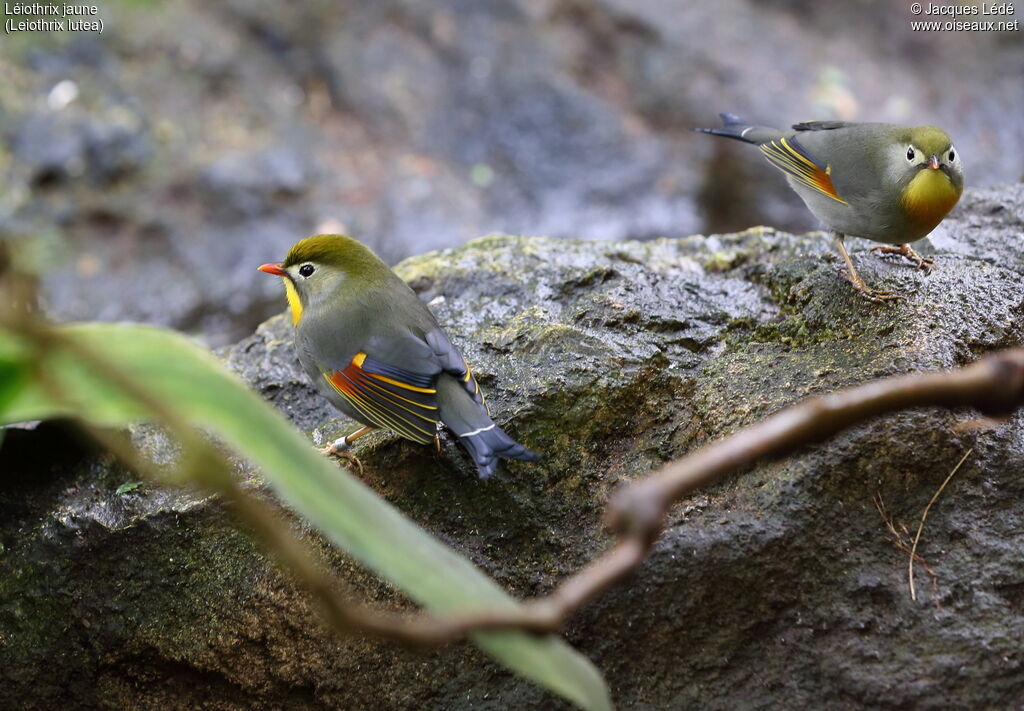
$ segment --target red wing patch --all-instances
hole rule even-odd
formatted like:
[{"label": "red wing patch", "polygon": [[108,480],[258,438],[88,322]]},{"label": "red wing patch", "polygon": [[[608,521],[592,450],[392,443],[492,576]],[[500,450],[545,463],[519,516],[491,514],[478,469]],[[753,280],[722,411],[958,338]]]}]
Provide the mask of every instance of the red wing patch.
[{"label": "red wing patch", "polygon": [[810,157],[795,138],[781,138],[759,145],[759,148],[773,165],[794,178],[798,183],[817,191],[843,204],[848,204],[837,193],[830,176],[831,169],[829,165],[822,166]]},{"label": "red wing patch", "polygon": [[436,435],[439,416],[435,388],[427,386],[432,384],[432,377],[423,374],[413,373],[375,361],[367,357],[365,353],[358,353],[345,369],[324,372],[324,377],[369,424],[392,430],[410,440],[425,444],[431,442]]}]

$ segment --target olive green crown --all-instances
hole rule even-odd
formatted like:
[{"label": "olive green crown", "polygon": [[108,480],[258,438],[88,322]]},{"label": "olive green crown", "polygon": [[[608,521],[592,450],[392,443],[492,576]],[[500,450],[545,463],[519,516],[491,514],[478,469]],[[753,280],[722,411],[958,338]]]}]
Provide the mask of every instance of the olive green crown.
[{"label": "olive green crown", "polygon": [[950,136],[943,130],[933,126],[920,126],[909,129],[908,141],[924,152],[928,155],[940,155],[946,151],[952,144]]},{"label": "olive green crown", "polygon": [[382,268],[387,269],[386,265],[367,247],[351,237],[335,234],[322,234],[306,238],[296,243],[289,251],[283,263],[285,268],[298,264],[309,262],[329,265],[350,273],[365,275],[371,275]]}]

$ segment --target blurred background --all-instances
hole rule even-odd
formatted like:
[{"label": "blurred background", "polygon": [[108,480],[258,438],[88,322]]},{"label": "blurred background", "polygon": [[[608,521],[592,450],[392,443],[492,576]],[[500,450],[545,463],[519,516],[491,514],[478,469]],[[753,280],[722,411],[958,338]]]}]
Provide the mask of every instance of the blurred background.
[{"label": "blurred background", "polygon": [[218,346],[235,340],[284,307],[280,284],[254,270],[261,263],[280,259],[296,239],[320,231],[343,231],[365,241],[390,262],[496,231],[589,239],[644,239],[737,230],[762,223],[793,231],[818,228],[785,183],[751,147],[690,133],[690,126],[715,126],[722,110],[773,126],[824,118],[937,124],[950,132],[965,163],[968,187],[1021,180],[1024,172],[1024,34],[1018,32],[911,32],[912,17],[909,2],[874,0],[826,3],[803,0],[449,0],[144,2],[123,0],[99,5],[104,33],[5,33],[0,46],[0,235],[33,242],[45,261],[44,291],[57,318],[138,320],[176,327]]}]

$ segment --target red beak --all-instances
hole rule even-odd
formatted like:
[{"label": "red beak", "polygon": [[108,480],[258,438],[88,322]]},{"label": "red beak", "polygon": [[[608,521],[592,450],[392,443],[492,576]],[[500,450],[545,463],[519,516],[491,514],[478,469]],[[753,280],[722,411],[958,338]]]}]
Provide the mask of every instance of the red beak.
[{"label": "red beak", "polygon": [[281,264],[277,263],[267,263],[258,267],[258,270],[266,273],[283,277],[287,277],[287,272],[283,269]]},{"label": "red beak", "polygon": [[931,169],[939,169],[940,165],[938,157],[934,155],[930,157],[928,167]]}]

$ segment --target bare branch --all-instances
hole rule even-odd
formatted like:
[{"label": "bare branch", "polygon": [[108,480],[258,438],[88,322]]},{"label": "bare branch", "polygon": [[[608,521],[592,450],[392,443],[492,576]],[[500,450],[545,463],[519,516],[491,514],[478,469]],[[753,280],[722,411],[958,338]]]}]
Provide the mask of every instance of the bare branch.
[{"label": "bare branch", "polygon": [[512,627],[541,631],[556,631],[574,611],[621,579],[642,562],[662,530],[668,509],[686,494],[725,475],[762,461],[784,457],[807,445],[824,440],[851,426],[881,415],[913,407],[938,406],[950,408],[973,407],[990,417],[1006,416],[1024,404],[1024,349],[1012,349],[988,356],[959,370],[892,377],[828,395],[810,398],[659,469],[653,475],[623,488],[610,502],[606,520],[621,540],[608,552],[568,578],[548,596],[525,602],[521,611],[469,618],[461,623],[464,629]]},{"label": "bare branch", "polygon": [[828,395],[810,398],[659,469],[649,477],[623,488],[610,502],[607,513],[608,524],[621,540],[614,548],[566,580],[547,597],[524,603],[528,611],[535,612],[528,621],[515,614],[478,619],[476,623],[490,627],[507,626],[554,632],[577,607],[630,573],[645,557],[662,530],[668,509],[687,493],[756,462],[784,457],[807,445],[824,440],[851,426],[877,416],[913,407],[938,406],[950,408],[975,407],[988,417],[1004,416],[1024,405],[1024,348],[998,352],[959,370],[892,377]]},{"label": "bare branch", "polygon": [[832,394],[810,398],[662,468],[646,479],[624,489],[609,502],[608,523],[619,535],[656,536],[668,507],[687,493],[726,474],[749,466],[758,461],[783,457],[808,444],[820,442],[853,425],[876,416],[914,407],[935,406],[954,408],[972,406],[988,416],[1006,415],[1024,404],[1024,349],[1012,349],[988,356],[960,370],[891,377]]}]

